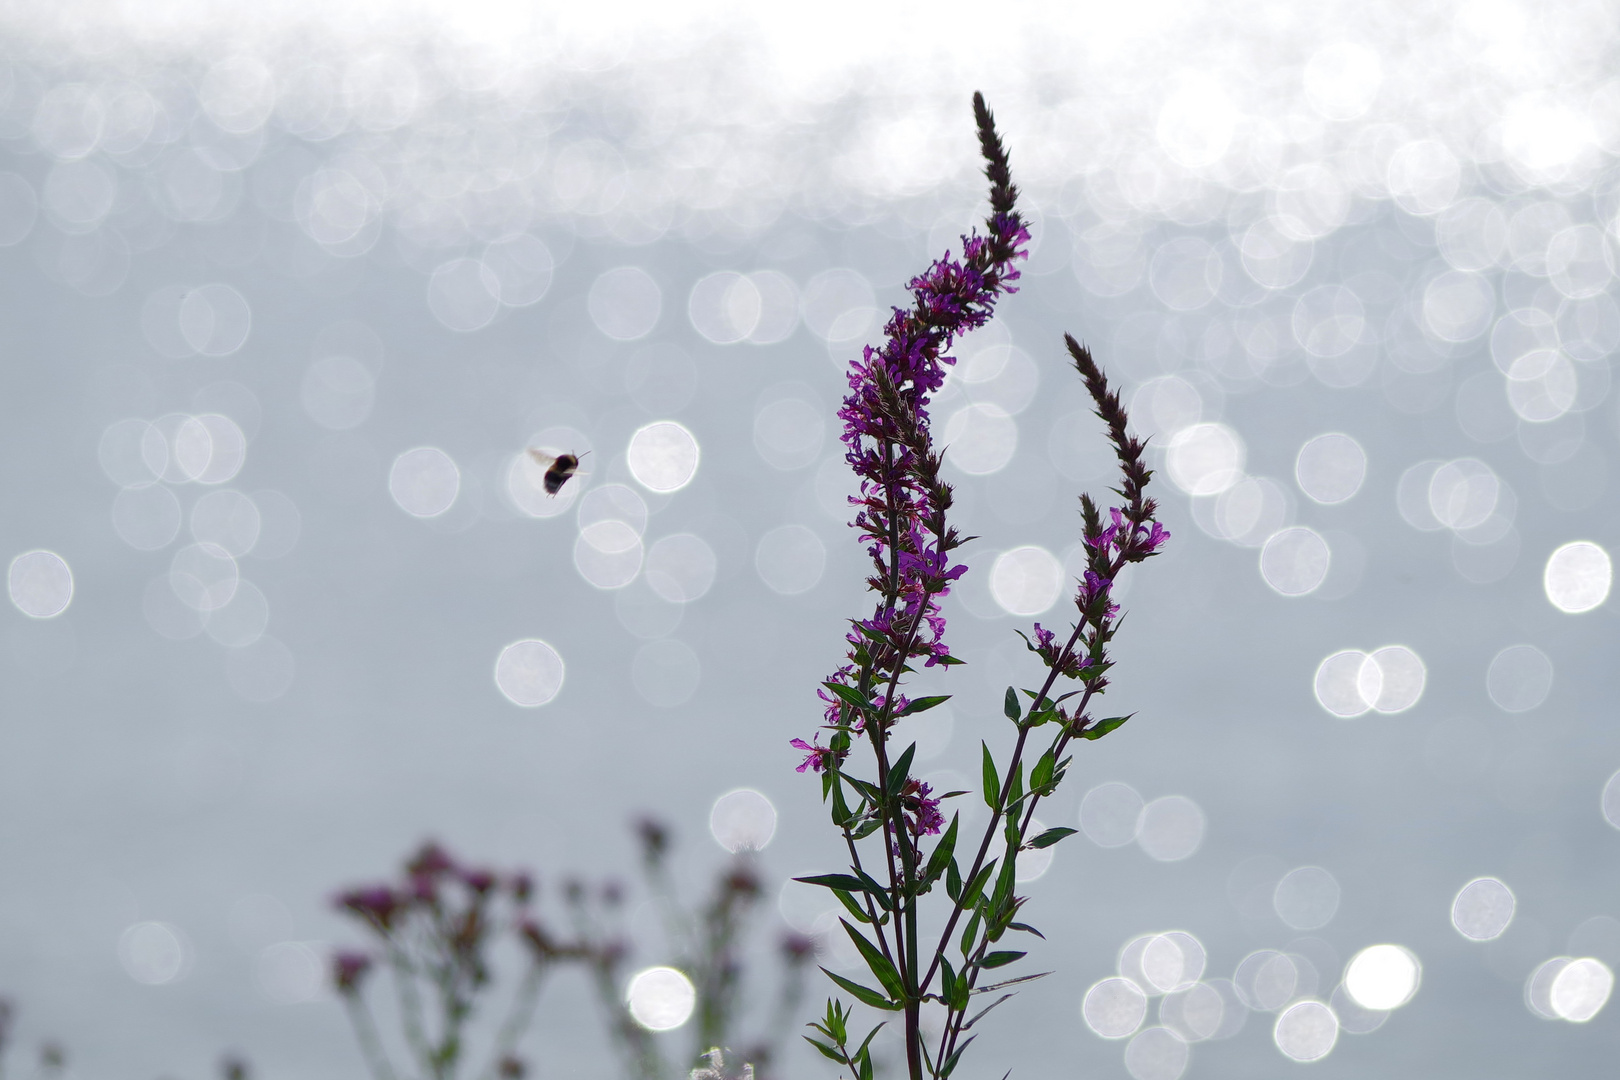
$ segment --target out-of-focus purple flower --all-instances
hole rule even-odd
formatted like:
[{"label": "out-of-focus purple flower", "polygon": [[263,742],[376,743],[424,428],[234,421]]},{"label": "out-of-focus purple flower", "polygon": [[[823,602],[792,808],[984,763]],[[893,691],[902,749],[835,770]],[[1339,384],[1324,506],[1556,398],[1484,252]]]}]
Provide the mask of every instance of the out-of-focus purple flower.
[{"label": "out-of-focus purple flower", "polygon": [[494,887],[497,879],[495,874],[487,870],[465,870],[460,875],[463,883],[475,893],[482,894],[487,892]]},{"label": "out-of-focus purple flower", "polygon": [[385,886],[373,886],[349,891],[339,895],[335,902],[338,907],[349,910],[366,919],[385,932],[391,928],[395,917],[407,901]]},{"label": "out-of-focus purple flower", "polygon": [[373,963],[372,958],[366,954],[350,950],[340,950],[333,955],[332,974],[335,987],[340,994],[352,994],[357,992],[361,981],[371,968]]}]

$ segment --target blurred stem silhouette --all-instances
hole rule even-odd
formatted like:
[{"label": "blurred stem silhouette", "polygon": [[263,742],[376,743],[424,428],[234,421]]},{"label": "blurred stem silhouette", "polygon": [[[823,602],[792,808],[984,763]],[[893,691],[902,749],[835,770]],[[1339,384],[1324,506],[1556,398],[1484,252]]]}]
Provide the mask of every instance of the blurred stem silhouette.
[{"label": "blurred stem silhouette", "polygon": [[[332,980],[345,1006],[367,1067],[376,1080],[452,1080],[473,1057],[468,1045],[469,1026],[492,987],[491,952],[505,944],[516,944],[526,963],[487,1048],[482,1068],[471,1074],[483,1080],[524,1076],[527,1068],[516,1049],[533,1022],[544,977],[560,965],[584,957],[578,946],[559,943],[543,926],[534,910],[535,886],[527,873],[504,875],[463,865],[429,842],[406,863],[401,881],[347,890],[336,898],[337,907],[359,920],[373,939],[370,951],[340,950],[333,955]],[[372,968],[380,961],[389,971],[395,991],[400,1043],[410,1067],[397,1069],[364,993]]]},{"label": "blurred stem silhouette", "polygon": [[[332,957],[332,980],[346,1009],[363,1059],[374,1080],[450,1080],[466,1075],[482,1080],[508,1080],[526,1075],[529,1066],[518,1050],[534,1023],[543,983],[558,968],[578,965],[597,993],[630,1080],[672,1080],[700,1075],[706,1080],[767,1079],[803,996],[804,970],[811,952],[809,940],[789,934],[780,942],[781,980],[770,1015],[757,1037],[742,1038],[740,1004],[748,973],[748,940],[760,908],[761,884],[751,854],[737,855],[720,868],[705,903],[692,909],[682,904],[669,864],[670,835],[663,824],[644,818],[637,826],[642,881],[662,916],[666,955],[696,988],[687,1053],[672,1063],[657,1033],[639,1022],[626,995],[636,945],[625,923],[625,889],[615,881],[593,887],[572,879],[561,888],[572,936],[565,938],[544,925],[535,909],[536,888],[530,876],[469,869],[434,844],[426,844],[406,863],[399,881],[346,890],[335,899],[339,909],[359,920],[371,939],[368,950],[339,949]],[[477,1018],[495,1005],[492,954],[515,941],[526,961],[485,1049],[482,1071],[468,1072]],[[397,1030],[385,1035],[366,995],[372,973],[381,966],[389,969]]]},{"label": "blurred stem silhouette", "polygon": [[686,1065],[675,1067],[665,1060],[653,1033],[638,1023],[623,992],[633,950],[623,922],[624,891],[613,883],[593,891],[575,882],[565,890],[579,936],[590,959],[595,986],[623,1054],[630,1078],[656,1080],[688,1074],[721,1080],[732,1080],[745,1074],[769,1080],[780,1051],[780,1043],[803,999],[805,967],[812,953],[809,940],[790,932],[779,941],[780,979],[770,1016],[755,1038],[743,1039],[739,999],[747,977],[746,946],[762,890],[753,857],[747,852],[734,856],[716,875],[708,899],[696,910],[685,906],[669,871],[669,829],[654,819],[644,818],[635,826],[641,849],[640,871],[648,893],[659,910],[672,965],[687,975],[697,993]]},{"label": "blurred stem silhouette", "polygon": [[[1028,975],[981,984],[981,977],[1024,958],[1023,950],[994,948],[1008,932],[1040,933],[1017,917],[1027,898],[1016,896],[1018,854],[1049,847],[1077,830],[1057,827],[1032,836],[1035,808],[1064,780],[1074,740],[1096,740],[1121,727],[1130,716],[1094,718],[1088,709],[1109,684],[1109,652],[1120,612],[1109,596],[1121,569],[1155,555],[1167,539],[1146,488],[1145,445],[1128,434],[1126,412],[1088,351],[1070,336],[1065,344],[1119,460],[1121,505],[1109,509],[1110,526],[1088,494],[1080,495],[1081,537],[1088,561],[1074,597],[1076,618],[1065,639],[1036,623],[1023,640],[1047,670],[1037,690],[1006,687],[1002,710],[1017,732],[1010,755],[1001,762],[982,742],[982,797],[991,814],[970,861],[958,860],[959,813],[947,825],[940,804],[967,791],[938,794],[910,771],[917,746],[890,746],[895,723],[943,704],[948,695],[907,698],[901,684],[920,659],[924,668],[962,664],[948,649],[940,602],[967,569],[951,553],[967,542],[948,522],[954,488],[939,477],[943,460],[933,444],[928,407],[955,361],[948,351],[966,333],[987,323],[1001,297],[1014,291],[1030,237],[1019,210],[1006,151],[982,95],[974,94],[973,110],[990,193],[986,233],[963,236],[960,261],[945,254],[911,282],[912,308],[894,308],[883,342],[852,362],[841,409],[846,459],[861,481],[853,522],[873,563],[868,588],[879,595],[870,617],[851,620],[844,663],[821,686],[828,742],[792,740],[805,755],[799,770],[820,773],[823,795],[850,859],[845,871],[798,879],[830,889],[849,917],[841,922],[877,986],[826,972],[837,986],[868,1007],[901,1014],[909,1080],[950,1077],[974,1036],[962,1036],[1011,992],[978,1009],[973,999],[1042,976]],[[850,1009],[831,999],[810,1044],[863,1080],[873,1078],[872,1040],[882,1023],[856,1043],[849,1032]],[[922,898],[943,880],[949,903],[942,934],[926,949],[918,933]],[[863,777],[845,766],[855,741],[864,736],[872,752],[872,769]],[[946,1018],[932,1048],[921,1026],[923,1004],[942,1005]],[[1079,687],[1052,697],[1059,678]]]}]

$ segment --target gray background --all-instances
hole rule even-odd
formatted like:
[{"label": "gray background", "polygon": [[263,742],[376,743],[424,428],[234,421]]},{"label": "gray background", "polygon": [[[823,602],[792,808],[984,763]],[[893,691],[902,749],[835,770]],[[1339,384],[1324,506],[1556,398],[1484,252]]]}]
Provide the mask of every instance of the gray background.
[{"label": "gray background", "polygon": [[[1279,596],[1258,572],[1258,550],[1218,539],[1193,519],[1211,514],[1160,474],[1170,546],[1129,584],[1113,700],[1138,718],[1085,751],[1043,819],[1072,826],[1083,793],[1106,780],[1195,800],[1208,820],[1201,847],[1178,863],[1071,838],[1030,893],[1046,978],[1005,1009],[976,1048],[972,1074],[1126,1076],[1120,1047],[1085,1030],[1077,1005],[1136,934],[1182,928],[1205,943],[1212,978],[1263,946],[1312,957],[1326,997],[1356,950],[1396,941],[1422,960],[1422,989],[1375,1034],[1342,1036],[1318,1076],[1593,1075],[1620,1051],[1612,1006],[1586,1025],[1539,1019],[1524,1004],[1525,978],[1557,954],[1620,961],[1614,851],[1599,795],[1616,766],[1612,608],[1568,616],[1543,594],[1542,566],[1563,542],[1614,543],[1609,322],[1564,332],[1581,390],[1574,412],[1539,425],[1508,413],[1491,328],[1513,309],[1567,315],[1573,286],[1545,265],[1550,236],[1585,223],[1605,237],[1596,295],[1612,293],[1613,157],[1620,145],[1613,6],[1386,8],[1228,14],[1150,8],[1101,19],[1024,9],[989,27],[978,12],[820,11],[768,25],[705,13],[256,16],[256,23],[203,7],[132,18],[86,6],[69,14],[8,13],[0,101],[3,318],[0,556],[54,550],[74,572],[73,604],[52,620],[0,609],[0,988],[22,1006],[21,1042],[62,1038],[79,1076],[206,1076],[223,1048],[245,1051],[265,1077],[358,1076],[359,1063],[334,1000],[295,1001],[265,968],[265,948],[354,940],[325,900],[339,886],[380,876],[425,835],[483,861],[537,868],[550,901],[563,874],[625,874],[631,815],[652,808],[673,820],[692,889],[725,857],[706,834],[714,797],[743,785],[767,794],[781,818],[761,861],[772,878],[837,868],[835,839],[788,743],[818,722],[813,685],[837,664],[845,618],[865,611],[859,550],[839,520],[834,410],[852,340],[827,342],[810,284],[833,267],[864,276],[877,316],[982,210],[967,96],[988,92],[1032,211],[1038,251],[988,339],[1024,349],[1039,375],[1010,463],[988,476],[955,472],[972,573],[948,606],[953,651],[954,732],[927,767],[975,775],[978,739],[1005,746],[1000,689],[1037,678],[986,584],[995,553],[1031,544],[1061,555],[1078,537],[1073,495],[1107,484],[1059,335],[1083,337],[1126,390],[1175,374],[1247,445],[1246,471],[1287,494],[1285,519],[1328,535],[1334,566],[1315,596]],[[136,550],[114,528],[115,483],[97,456],[109,424],[176,414],[226,413],[247,435],[245,465],[225,486],[298,511],[295,544],[239,560],[269,605],[268,638],[241,648],[160,633],[151,614],[187,530],[157,551]],[[623,450],[639,425],[670,418],[689,428],[703,452],[691,485],[649,502],[645,540],[690,531],[718,556],[713,588],[675,613],[636,581],[620,597],[575,570],[576,516],[530,519],[505,494],[508,463],[541,430],[566,424],[593,449],[575,489],[630,481]],[[1397,482],[1414,463],[1481,459],[1515,494],[1493,581],[1466,580],[1450,530],[1413,528],[1397,508]],[[459,331],[431,303],[433,271],[520,234],[543,240],[558,264],[545,297]],[[687,318],[693,285],[718,270],[780,272],[800,291],[806,317],[777,344],[713,344]],[[1330,653],[1405,644],[1427,665],[1423,698],[1407,712],[1338,720],[1313,699],[1313,672]],[[615,1076],[587,997],[569,980],[549,993],[531,1052],[549,1076]],[[335,421],[308,389],[333,325],[372,331],[370,411]],[[159,301],[216,282],[251,309],[251,330],[227,355],[196,355]],[[1368,451],[1367,481],[1348,503],[1317,506],[1293,479],[1299,446],[1329,430],[1351,433]],[[441,518],[413,519],[390,498],[390,464],[417,446],[438,446],[459,464],[461,493]],[[503,646],[531,636],[555,645],[568,667],[556,701],[529,711],[503,699],[490,674]],[[1327,868],[1343,890],[1334,919],[1303,942],[1265,902],[1270,881],[1302,864]],[[661,289],[659,315],[647,335],[615,341],[591,312],[600,274],[640,266]],[[755,568],[760,539],[786,523],[808,527],[826,547],[826,571],[811,591],[779,596]],[[796,395],[828,418],[818,455],[784,470],[757,446],[756,409]],[[1187,1076],[1289,1074],[1262,1012],[1232,1039],[1193,1046]],[[1466,942],[1448,922],[1452,896],[1479,875],[1499,876],[1519,897],[1516,921],[1498,942]],[[1544,704],[1509,714],[1486,691],[1491,658],[1515,643],[1539,647],[1556,672]],[[118,957],[120,934],[146,920],[177,927],[187,949],[184,976],[157,987],[134,981]],[[1349,288],[1362,307],[1346,357],[1311,355],[1299,299],[1322,286]],[[1462,341],[1443,341],[1424,290],[1447,271],[1478,273],[1489,300]],[[1244,237],[1286,219],[1304,273],[1272,289]],[[699,660],[696,691],[680,697],[644,650],[672,637]],[[816,1058],[797,1056],[792,1076],[832,1075]],[[206,485],[168,484],[187,513]],[[1185,272],[1185,237],[1213,254]],[[1469,197],[1488,225],[1455,216]]]}]

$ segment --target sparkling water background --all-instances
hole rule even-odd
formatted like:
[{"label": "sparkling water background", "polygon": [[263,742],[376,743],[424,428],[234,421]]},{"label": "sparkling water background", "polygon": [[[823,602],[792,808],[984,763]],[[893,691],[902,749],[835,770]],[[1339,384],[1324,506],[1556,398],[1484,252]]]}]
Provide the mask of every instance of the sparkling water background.
[{"label": "sparkling water background", "polygon": [[[1078,528],[1074,495],[1109,484],[1107,450],[1060,352],[1064,330],[1091,344],[1153,442],[1170,548],[1127,581],[1114,702],[1137,719],[1084,751],[1042,819],[1084,831],[1025,867],[1042,980],[987,1024],[974,1072],[1100,1076],[1601,1074],[1620,1053],[1605,977],[1620,961],[1620,734],[1614,733],[1613,498],[1620,81],[1611,78],[1620,17],[1611,5],[1467,5],[1017,7],[993,27],[976,8],[829,8],[763,20],[721,7],[515,14],[498,6],[244,15],[210,6],[7,8],[0,85],[1,550],[11,602],[0,613],[0,990],[21,1005],[20,1042],[63,1039],[78,1076],[203,1076],[232,1048],[268,1077],[355,1077],[361,1064],[320,968],[330,943],[352,940],[326,899],[337,886],[382,875],[423,836],[543,879],[626,872],[631,815],[653,809],[673,820],[693,887],[734,847],[757,846],[771,879],[838,868],[834,835],[788,744],[818,722],[813,685],[837,664],[844,620],[865,608],[834,416],[842,373],[917,272],[984,213],[967,98],[983,88],[999,116],[1036,235],[1022,290],[970,341],[934,409],[974,567],[946,608],[962,668],[928,682],[958,696],[911,731],[934,787],[969,787],[982,740],[1006,746],[1001,690],[1037,677],[1012,629],[1061,621]],[[563,979],[548,996],[530,1053],[550,1076],[617,1076],[582,986]],[[854,971],[817,895],[788,886],[768,918],[822,936],[822,962]],[[550,499],[527,449],[584,454],[579,476]],[[788,1075],[833,1075],[806,1053]]]}]

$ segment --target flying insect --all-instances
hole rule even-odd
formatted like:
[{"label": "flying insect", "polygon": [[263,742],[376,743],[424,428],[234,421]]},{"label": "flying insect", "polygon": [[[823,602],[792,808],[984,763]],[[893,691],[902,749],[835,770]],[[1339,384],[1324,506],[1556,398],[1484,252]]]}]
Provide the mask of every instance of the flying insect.
[{"label": "flying insect", "polygon": [[528,453],[534,461],[544,469],[543,485],[548,495],[555,496],[570,478],[576,474],[582,455],[567,453],[554,456],[529,447]]}]

